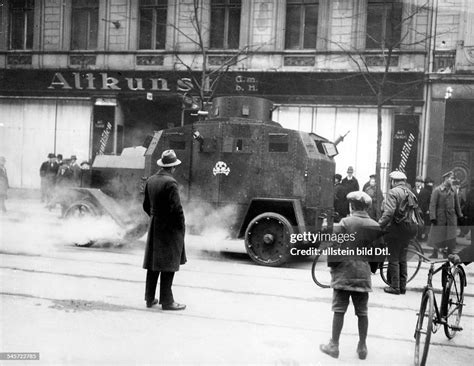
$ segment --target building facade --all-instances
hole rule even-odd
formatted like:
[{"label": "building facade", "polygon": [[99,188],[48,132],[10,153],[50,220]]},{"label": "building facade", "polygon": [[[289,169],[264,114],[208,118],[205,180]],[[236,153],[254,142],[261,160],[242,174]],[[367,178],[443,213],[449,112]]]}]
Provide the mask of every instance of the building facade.
[{"label": "building facade", "polygon": [[[6,156],[12,187],[39,187],[38,168],[49,152],[78,156],[79,160],[92,160],[96,154],[119,154],[124,147],[140,145],[152,131],[192,121],[194,117],[184,107],[186,97],[194,98],[203,89],[210,89],[214,95],[254,95],[269,98],[275,103],[273,118],[285,127],[314,132],[332,140],[347,135],[338,146],[337,172],[344,174],[348,165],[352,165],[362,184],[375,169],[377,141],[377,115],[382,117],[381,146],[382,181],[386,188],[388,171],[397,168],[404,169],[412,182],[418,173],[438,179],[441,171],[453,166],[466,183],[474,169],[473,128],[468,116],[472,108],[472,80],[473,12],[469,0],[411,0],[407,1],[339,0],[6,0],[0,10],[0,155]],[[201,78],[203,68],[207,78]]]}]

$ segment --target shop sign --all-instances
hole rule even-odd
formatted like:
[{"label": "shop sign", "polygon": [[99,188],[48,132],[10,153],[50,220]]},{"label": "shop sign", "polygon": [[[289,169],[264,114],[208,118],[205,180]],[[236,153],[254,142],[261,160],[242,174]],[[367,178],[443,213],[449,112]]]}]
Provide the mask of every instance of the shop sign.
[{"label": "shop sign", "polygon": [[[73,72],[65,75],[61,72],[55,72],[47,89],[72,90],[105,90],[118,91],[122,90],[135,91],[153,91],[166,92],[171,90],[167,78],[162,78],[120,77],[114,77],[105,72],[97,73],[88,73],[84,74],[77,72]],[[194,87],[192,80],[189,78],[181,78],[177,80],[175,90],[179,92],[186,92],[192,90]]]}]

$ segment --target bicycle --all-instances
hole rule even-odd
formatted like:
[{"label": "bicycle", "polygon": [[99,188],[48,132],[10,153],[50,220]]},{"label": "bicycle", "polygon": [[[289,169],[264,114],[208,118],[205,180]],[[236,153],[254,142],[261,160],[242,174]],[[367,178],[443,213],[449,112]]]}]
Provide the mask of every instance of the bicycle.
[{"label": "bicycle", "polygon": [[[407,251],[408,251],[407,258],[407,262],[410,263],[417,259],[415,266],[408,266],[407,271],[408,271],[407,276],[407,283],[411,281],[416,275],[421,267],[422,259],[421,257],[415,255],[414,252],[418,252],[424,255],[424,251],[418,241],[414,240],[409,243]],[[388,273],[387,275],[388,267],[388,258],[386,258],[384,262],[380,264],[380,275],[384,283],[390,286],[388,279]],[[409,254],[412,253],[412,255]]]},{"label": "bicycle", "polygon": [[[327,256],[325,251],[332,243],[323,242],[318,249],[320,254],[316,255],[313,261],[311,270],[313,282],[321,288],[330,288],[331,277],[329,269],[327,265]],[[421,266],[422,259],[418,256],[418,260],[414,268],[410,268],[410,272],[408,274],[407,283],[411,281],[417,274]],[[383,281],[388,285],[389,285],[387,278],[388,262],[386,259],[380,266],[380,275]],[[408,251],[416,251],[423,254],[422,246],[416,241],[412,241],[408,247]],[[410,261],[414,258],[408,256],[407,260]]]},{"label": "bicycle", "polygon": [[[419,252],[413,252],[417,255],[424,261],[430,263],[427,281],[423,291],[414,335],[415,341],[415,349],[414,362],[416,366],[420,365],[422,366],[426,365],[431,336],[432,333],[436,333],[440,326],[443,325],[445,334],[448,339],[453,339],[457,332],[463,329],[460,324],[462,314],[464,295],[464,288],[467,284],[466,277],[463,267],[459,264],[450,265],[449,259],[431,260]],[[441,306],[438,307],[432,283],[433,276],[440,271],[442,272],[442,293]],[[439,267],[435,269],[435,264],[442,263]]]},{"label": "bicycle", "polygon": [[[312,266],[311,272],[312,274],[312,278],[316,285],[322,288],[330,288],[331,277],[329,269],[327,265],[327,256],[326,249],[331,246],[331,242],[322,242],[318,248],[319,254],[316,255],[313,261]],[[316,272],[319,272],[317,277]]]}]

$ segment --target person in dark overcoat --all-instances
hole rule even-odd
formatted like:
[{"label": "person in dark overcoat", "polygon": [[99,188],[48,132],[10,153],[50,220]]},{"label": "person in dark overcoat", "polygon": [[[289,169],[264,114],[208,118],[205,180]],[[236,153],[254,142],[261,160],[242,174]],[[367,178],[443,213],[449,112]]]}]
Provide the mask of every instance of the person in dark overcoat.
[{"label": "person in dark overcoat", "polygon": [[359,184],[357,179],[353,176],[354,170],[353,166],[349,166],[347,170],[347,176],[341,181],[343,189],[344,189],[344,195],[345,199],[344,200],[345,212],[347,212],[345,216],[349,213],[349,203],[346,197],[348,193],[355,191],[359,191]]},{"label": "person in dark overcoat", "polygon": [[353,176],[354,170],[352,166],[349,166],[347,170],[347,176],[342,180],[342,184],[344,187],[346,191],[346,195],[351,192],[355,191],[359,191],[359,184],[357,179]]},{"label": "person in dark overcoat", "polygon": [[155,297],[158,278],[161,272],[160,289],[160,302],[163,310],[183,310],[187,306],[175,302],[173,297],[172,286],[174,275],[179,269],[181,264],[187,263],[184,240],[185,232],[185,220],[179,194],[177,181],[173,178],[173,174],[176,168],[181,163],[173,150],[165,150],[156,164],[162,168],[147,180],[143,205],[143,209],[151,218],[145,252],[143,268],[147,270],[145,297],[147,307],[151,307],[159,302]]},{"label": "person in dark overcoat", "polygon": [[348,211],[346,205],[346,195],[345,190],[341,183],[342,176],[339,174],[335,174],[334,179],[334,201],[333,199],[334,206],[334,210],[337,215],[336,221],[338,221],[342,218],[347,216],[349,212]]},{"label": "person in dark overcoat", "polygon": [[5,167],[6,160],[4,156],[0,156],[0,209],[2,212],[6,212],[5,200],[7,199],[7,193],[9,186],[7,171]]},{"label": "person in dark overcoat", "polygon": [[420,230],[420,240],[426,241],[429,232],[430,226],[430,216],[429,214],[430,202],[433,189],[433,185],[434,181],[431,178],[427,177],[424,182],[424,185],[421,189],[418,196],[418,201],[419,207],[422,212],[424,222],[424,226],[423,230]]},{"label": "person in dark overcoat", "polygon": [[431,247],[433,247],[433,252],[430,258],[437,258],[439,250],[447,247],[447,255],[451,254],[456,245],[457,225],[458,219],[463,217],[457,196],[452,186],[454,178],[454,174],[451,170],[443,175],[443,183],[433,190],[430,202],[430,220],[432,224],[428,240]]},{"label": "person in dark overcoat", "polygon": [[471,246],[473,251],[474,251],[474,234],[473,230],[474,226],[474,180],[472,180],[471,183],[471,187],[466,196],[466,203],[464,209],[464,215],[466,216],[467,234],[470,231]]},{"label": "person in dark overcoat", "polygon": [[45,202],[49,205],[52,198],[56,181],[56,177],[59,169],[59,164],[57,163],[55,154],[49,152],[48,156],[48,160],[42,163],[40,167],[41,187],[41,202]]},{"label": "person in dark overcoat", "polygon": [[77,159],[76,155],[72,155],[70,159],[70,168],[72,172],[72,185],[75,187],[81,187],[82,170],[77,161]]},{"label": "person in dark overcoat", "polygon": [[418,201],[419,199],[419,193],[420,195],[422,188],[423,190],[424,181],[422,177],[421,176],[417,176],[415,182],[415,187],[412,188],[412,191],[417,199]]}]

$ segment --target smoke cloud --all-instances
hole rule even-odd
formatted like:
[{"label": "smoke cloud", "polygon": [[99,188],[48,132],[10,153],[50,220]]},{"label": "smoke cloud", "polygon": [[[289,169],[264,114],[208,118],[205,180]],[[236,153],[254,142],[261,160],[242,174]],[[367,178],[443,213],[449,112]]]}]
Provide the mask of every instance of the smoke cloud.
[{"label": "smoke cloud", "polygon": [[184,209],[184,213],[186,220],[186,227],[190,234],[200,235],[205,236],[208,241],[218,243],[222,240],[230,239],[232,231],[236,224],[237,214],[237,205],[229,205],[221,207],[214,207],[208,203],[202,202],[192,202],[185,205]]}]

